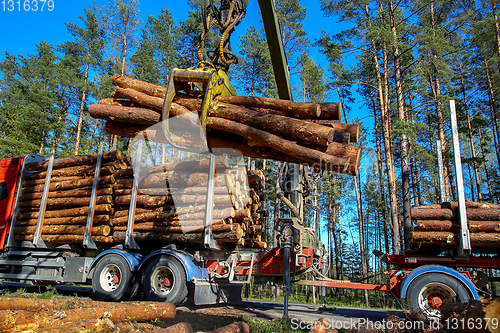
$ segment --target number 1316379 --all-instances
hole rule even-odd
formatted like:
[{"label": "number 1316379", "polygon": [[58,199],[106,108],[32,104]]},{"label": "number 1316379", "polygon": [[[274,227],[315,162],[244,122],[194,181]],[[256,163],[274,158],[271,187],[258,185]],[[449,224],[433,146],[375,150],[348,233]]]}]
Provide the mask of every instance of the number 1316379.
[{"label": "number 1316379", "polygon": [[20,12],[24,11],[25,12],[31,11],[35,12],[40,11],[53,11],[55,6],[54,0],[0,0],[0,8],[2,11],[13,12],[15,11]]}]

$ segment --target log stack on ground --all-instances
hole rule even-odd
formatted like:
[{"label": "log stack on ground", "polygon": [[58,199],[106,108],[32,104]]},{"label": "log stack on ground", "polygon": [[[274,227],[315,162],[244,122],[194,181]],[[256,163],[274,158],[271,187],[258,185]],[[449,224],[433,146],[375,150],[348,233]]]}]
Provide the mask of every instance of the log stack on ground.
[{"label": "log stack on ground", "polygon": [[[141,243],[159,243],[202,244],[204,240],[203,236],[208,187],[208,160],[197,161],[177,162],[141,168],[141,179],[138,184],[133,234],[134,239]],[[262,218],[266,215],[262,210],[260,186],[264,180],[262,173],[255,172],[247,177],[245,168],[230,165],[226,156],[218,156],[216,161],[211,229],[215,240],[230,247],[238,246],[249,248],[266,248],[267,244],[262,241]],[[116,170],[113,176],[116,180],[113,186],[115,197],[115,213],[110,223],[113,228],[113,242],[118,243],[125,241],[133,182],[133,169]]]},{"label": "log stack on ground", "polygon": [[[361,147],[351,144],[358,142],[359,130],[357,125],[339,123],[334,120],[340,120],[340,103],[300,103],[261,97],[219,96],[210,105],[207,121],[207,139],[209,148],[231,148],[240,151],[244,156],[313,165],[322,169],[352,175],[357,173],[361,155]],[[141,133],[153,141],[166,142],[163,132],[147,128],[161,121],[161,115],[166,88],[118,75],[114,75],[112,81],[115,87],[113,98],[104,99],[88,108],[90,113],[94,118],[106,119],[106,130],[112,134],[127,137],[133,137]],[[202,100],[199,91],[186,94],[176,94],[170,110],[170,117],[182,116],[187,122],[183,126],[191,126],[198,118],[196,111],[200,112]],[[184,142],[189,140],[189,135],[181,138]]]},{"label": "log stack on ground", "polygon": [[[43,222],[41,232],[43,241],[58,243],[81,243],[85,232],[97,159],[97,154],[54,159],[53,168],[51,174],[49,190],[47,197]],[[49,161],[25,163],[25,170],[31,171],[24,175],[22,192],[19,198],[19,212],[16,217],[16,225],[13,231],[17,241],[31,241],[36,230]],[[104,152],[100,173],[98,189],[96,194],[95,209],[91,234],[94,241],[107,243],[112,242],[110,221],[113,214],[114,194],[112,186],[115,180],[113,173],[127,166],[127,158],[123,157],[120,151]]]},{"label": "log stack on ground", "polygon": [[[440,248],[444,248],[457,246],[460,241],[460,216],[457,202],[446,202],[441,204],[418,207],[412,209],[411,216],[415,223],[414,230],[412,234],[412,244],[413,248],[423,248],[427,247]],[[477,253],[482,252],[489,252],[497,250],[500,243],[500,205],[485,203],[466,201],[466,211],[472,249]]]}]

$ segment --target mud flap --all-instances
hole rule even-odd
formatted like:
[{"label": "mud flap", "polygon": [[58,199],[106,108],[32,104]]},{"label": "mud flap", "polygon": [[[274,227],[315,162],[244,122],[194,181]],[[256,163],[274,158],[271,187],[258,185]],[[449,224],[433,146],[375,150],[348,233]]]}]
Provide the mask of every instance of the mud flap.
[{"label": "mud flap", "polygon": [[208,281],[196,280],[194,284],[195,285],[194,294],[194,301],[195,305],[220,304],[235,304],[241,302],[241,298],[242,286],[241,284],[219,283],[209,282]]}]

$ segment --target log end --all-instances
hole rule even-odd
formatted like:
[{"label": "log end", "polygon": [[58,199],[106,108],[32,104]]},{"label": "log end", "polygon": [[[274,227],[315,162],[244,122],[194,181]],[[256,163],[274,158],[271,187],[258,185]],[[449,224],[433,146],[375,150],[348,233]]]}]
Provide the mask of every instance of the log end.
[{"label": "log end", "polygon": [[341,115],[342,117],[340,103],[336,102],[332,102],[334,103],[320,103],[319,106],[320,110],[320,114],[318,114],[318,118],[328,120],[341,120]]}]

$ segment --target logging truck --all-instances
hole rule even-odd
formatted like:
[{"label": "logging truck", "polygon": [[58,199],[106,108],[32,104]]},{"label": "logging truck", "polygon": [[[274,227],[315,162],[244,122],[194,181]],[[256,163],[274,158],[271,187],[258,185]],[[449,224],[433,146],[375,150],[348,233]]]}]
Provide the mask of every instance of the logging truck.
[{"label": "logging truck", "polygon": [[[25,157],[0,160],[0,281],[15,281],[30,285],[43,285],[69,283],[91,284],[96,297],[101,300],[116,301],[134,298],[141,291],[148,300],[165,301],[178,305],[188,301],[198,304],[237,302],[241,299],[241,289],[254,275],[257,280],[281,283],[287,261],[292,263],[290,268],[298,274],[313,267],[320,267],[325,252],[321,243],[310,233],[304,232],[298,220],[293,218],[283,219],[279,233],[291,232],[295,239],[292,258],[285,258],[282,246],[265,251],[266,244],[255,235],[260,226],[247,223],[260,218],[258,213],[249,214],[246,208],[239,207],[245,216],[239,218],[234,209],[235,184],[227,185],[226,180],[237,174],[223,156],[209,158],[207,163],[199,161],[165,164],[159,167],[141,167],[140,157],[134,166],[142,170],[141,175],[129,168],[121,168],[122,161],[120,152],[102,152],[102,146],[98,154],[55,159],[53,153],[49,159],[32,153]],[[176,214],[167,213],[166,196],[175,197],[174,183],[177,171],[168,171],[170,184],[163,179],[164,185],[171,186],[167,189],[150,184],[158,175],[149,171],[181,169],[198,168],[204,164],[214,177],[205,178],[200,187],[211,192],[197,195],[204,201],[211,200],[213,205],[206,204],[200,213],[196,205],[182,218],[183,208],[176,208]],[[191,187],[182,189],[177,198],[182,201],[195,196],[186,193],[199,192],[200,188]],[[224,188],[229,208],[220,202]],[[242,227],[248,225],[253,232],[246,230],[247,238],[243,237]],[[241,204],[248,208],[250,199]]]}]

